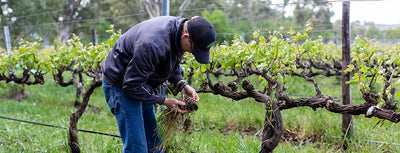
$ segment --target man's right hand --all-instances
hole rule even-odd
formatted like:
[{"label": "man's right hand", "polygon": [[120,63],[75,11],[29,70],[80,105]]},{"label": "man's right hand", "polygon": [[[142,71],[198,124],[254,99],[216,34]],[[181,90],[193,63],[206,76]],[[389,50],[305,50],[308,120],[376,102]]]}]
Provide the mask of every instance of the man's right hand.
[{"label": "man's right hand", "polygon": [[171,109],[171,110],[176,111],[179,113],[183,114],[187,112],[187,111],[179,109],[178,106],[179,105],[185,105],[185,103],[176,99],[172,98],[166,98],[164,102],[164,105]]}]

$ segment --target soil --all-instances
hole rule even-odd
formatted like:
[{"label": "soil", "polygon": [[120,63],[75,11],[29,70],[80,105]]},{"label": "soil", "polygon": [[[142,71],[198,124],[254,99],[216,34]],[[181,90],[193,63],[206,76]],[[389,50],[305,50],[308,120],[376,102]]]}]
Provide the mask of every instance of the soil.
[{"label": "soil", "polygon": [[11,91],[7,94],[6,95],[2,95],[1,94],[0,99],[12,99],[18,101],[19,101],[23,100],[27,98],[27,94],[23,91],[25,90],[13,90]]},{"label": "soil", "polygon": [[247,137],[252,136],[256,134],[258,130],[257,128],[253,126],[247,127],[243,127],[239,125],[238,125],[235,123],[230,123],[228,126],[222,129],[220,129],[220,132],[225,135],[228,135],[230,131],[238,131],[242,137]]},{"label": "soil", "polygon": [[191,127],[192,120],[191,122],[190,118],[186,118],[184,122],[184,129],[185,133],[191,134],[192,132],[192,125]]},{"label": "soil", "polygon": [[289,142],[294,145],[304,145],[306,143],[315,143],[320,140],[321,136],[322,135],[311,135],[305,136],[302,138],[298,137],[297,133],[289,130],[285,130],[282,134],[282,140]]},{"label": "soil", "polygon": [[183,128],[185,132],[186,133],[191,134],[192,132],[192,122],[189,115],[188,114],[194,111],[196,111],[198,110],[198,106],[193,98],[188,96],[184,96],[182,101],[186,104],[183,106],[177,106],[182,110],[184,110],[188,112],[184,114],[183,115],[187,117],[184,117]]},{"label": "soil", "polygon": [[186,104],[183,106],[178,106],[181,110],[185,110],[189,112],[189,113],[195,111],[199,110],[198,109],[198,107],[195,101],[192,97],[184,96],[183,98],[183,102]]}]

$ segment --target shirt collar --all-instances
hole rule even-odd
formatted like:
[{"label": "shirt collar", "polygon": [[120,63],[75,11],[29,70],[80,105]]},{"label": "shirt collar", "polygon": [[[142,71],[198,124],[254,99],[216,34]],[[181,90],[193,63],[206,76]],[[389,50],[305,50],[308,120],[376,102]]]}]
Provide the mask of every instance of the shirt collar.
[{"label": "shirt collar", "polygon": [[188,20],[189,19],[183,18],[182,18],[178,20],[178,26],[179,24],[177,31],[176,29],[177,33],[176,31],[175,42],[176,49],[178,52],[178,56],[179,54],[181,59],[182,58],[184,54],[185,53],[181,53],[180,47],[181,35],[181,29],[183,25],[184,22]]}]

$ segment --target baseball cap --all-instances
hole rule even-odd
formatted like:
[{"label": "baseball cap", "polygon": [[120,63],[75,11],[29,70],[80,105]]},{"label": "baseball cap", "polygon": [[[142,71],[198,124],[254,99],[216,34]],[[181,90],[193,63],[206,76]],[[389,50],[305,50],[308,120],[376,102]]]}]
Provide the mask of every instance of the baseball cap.
[{"label": "baseball cap", "polygon": [[202,17],[198,16],[196,16],[189,20],[187,26],[188,32],[193,43],[193,49],[194,49],[193,53],[197,61],[202,64],[207,64],[209,63],[210,49],[213,45],[216,39],[216,32],[212,24],[206,19]]}]

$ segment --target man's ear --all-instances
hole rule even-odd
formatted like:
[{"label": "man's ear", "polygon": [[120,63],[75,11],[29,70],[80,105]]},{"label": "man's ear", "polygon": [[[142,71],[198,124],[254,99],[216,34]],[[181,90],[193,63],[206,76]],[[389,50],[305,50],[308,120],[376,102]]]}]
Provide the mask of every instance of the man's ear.
[{"label": "man's ear", "polygon": [[186,38],[190,38],[190,35],[188,33],[184,33],[183,35],[182,33],[181,39]]}]

